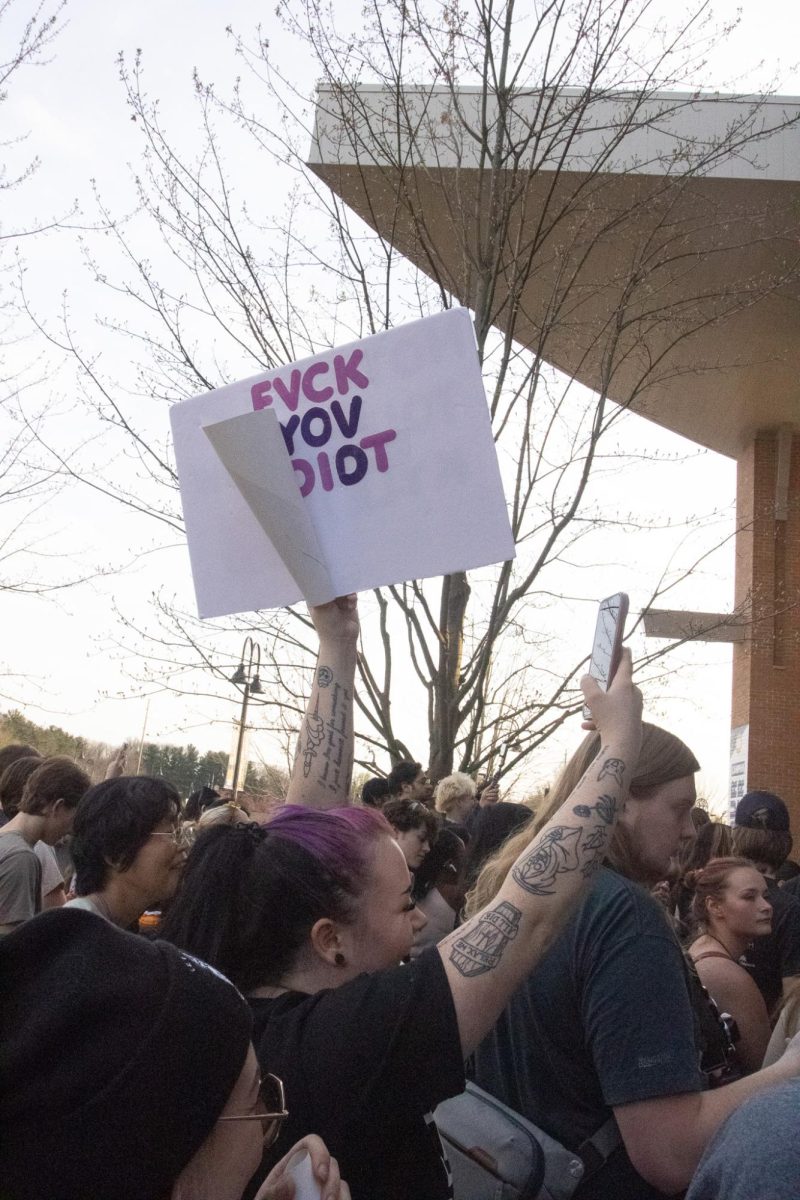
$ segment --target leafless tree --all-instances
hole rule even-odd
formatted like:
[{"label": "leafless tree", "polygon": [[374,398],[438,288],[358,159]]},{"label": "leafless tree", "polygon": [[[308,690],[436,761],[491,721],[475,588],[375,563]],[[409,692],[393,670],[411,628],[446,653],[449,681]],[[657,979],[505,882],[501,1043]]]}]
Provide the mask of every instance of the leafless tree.
[{"label": "leafless tree", "polygon": [[[623,197],[611,168],[638,134],[655,126],[675,129],[705,83],[705,51],[727,31],[711,24],[705,2],[663,27],[648,0],[546,0],[521,12],[513,0],[434,3],[368,0],[354,27],[337,30],[335,6],[315,0],[282,0],[277,11],[322,85],[316,93],[297,85],[295,72],[260,33],[252,42],[232,36],[243,76],[231,97],[195,78],[203,145],[199,154],[173,143],[144,87],[141,60],[119,65],[131,112],[144,137],[136,222],[117,220],[99,204],[120,256],[114,266],[87,247],[89,269],[114,293],[124,316],[105,318],[106,331],[136,340],[141,349],[136,386],[126,392],[101,374],[67,322],[46,334],[79,364],[87,401],[112,442],[126,450],[129,470],[92,476],[92,485],[175,530],[181,527],[175,470],[163,430],[168,403],[460,302],[472,309],[518,558],[491,570],[381,588],[369,606],[367,654],[361,655],[359,701],[364,766],[380,753],[411,758],[397,715],[399,663],[410,663],[428,719],[431,772],[438,778],[454,768],[512,772],[578,708],[575,681],[586,647],[556,669],[543,669],[548,615],[559,602],[558,568],[568,561],[589,563],[598,532],[642,530],[635,496],[627,513],[607,510],[598,483],[632,463],[615,445],[616,431],[641,393],[681,371],[673,351],[796,277],[796,254],[770,271],[700,289],[691,265],[714,255],[746,254],[765,233],[749,200],[721,236],[703,181],[729,158],[754,156],[765,135],[765,96],[742,104],[726,131],[709,142],[675,133],[669,150],[634,164],[642,185]],[[136,640],[153,637],[150,675],[179,687],[198,661],[214,666],[214,642],[224,627],[267,635],[272,652],[274,725],[293,721],[309,659],[304,614],[262,614],[204,627],[163,600],[159,633],[135,629]],[[338,137],[357,198],[354,213],[327,184],[336,172],[305,166],[321,122],[325,138]],[[600,380],[593,392],[547,365],[570,339],[581,347],[578,375]],[[652,584],[651,605],[697,564],[689,555]],[[582,268],[598,254],[609,261],[607,278],[588,295]],[[251,187],[245,200],[235,184],[234,161],[245,154]],[[159,245],[158,264],[138,251],[143,230]],[[545,292],[534,334],[528,301],[532,288]],[[445,229],[427,218],[432,195],[448,214]],[[607,257],[627,228],[636,230],[627,254]],[[83,477],[87,470],[61,450],[62,468]],[[456,253],[440,252],[444,236]]]}]

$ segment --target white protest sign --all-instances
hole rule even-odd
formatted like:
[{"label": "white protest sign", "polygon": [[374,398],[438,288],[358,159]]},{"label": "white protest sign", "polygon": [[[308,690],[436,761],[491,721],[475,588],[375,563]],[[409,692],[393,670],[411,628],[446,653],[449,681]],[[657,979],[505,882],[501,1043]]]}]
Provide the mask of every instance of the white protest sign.
[{"label": "white protest sign", "polygon": [[198,610],[203,618],[291,604],[303,598],[317,604],[347,592],[483,566],[513,558],[514,550],[470,317],[466,309],[454,309],[265,373],[176,405],[170,413]]}]

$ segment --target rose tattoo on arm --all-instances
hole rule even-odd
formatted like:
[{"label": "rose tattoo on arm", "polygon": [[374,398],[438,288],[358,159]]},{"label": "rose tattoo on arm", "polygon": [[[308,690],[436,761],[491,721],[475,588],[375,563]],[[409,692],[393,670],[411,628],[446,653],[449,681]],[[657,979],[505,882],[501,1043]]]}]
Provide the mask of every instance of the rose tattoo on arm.
[{"label": "rose tattoo on arm", "polygon": [[548,831],[536,847],[520,862],[515,865],[512,872],[512,878],[524,890],[534,895],[548,895],[555,893],[555,876],[560,873],[576,870],[580,865],[578,855],[579,840],[582,830],[564,826],[557,826]]}]

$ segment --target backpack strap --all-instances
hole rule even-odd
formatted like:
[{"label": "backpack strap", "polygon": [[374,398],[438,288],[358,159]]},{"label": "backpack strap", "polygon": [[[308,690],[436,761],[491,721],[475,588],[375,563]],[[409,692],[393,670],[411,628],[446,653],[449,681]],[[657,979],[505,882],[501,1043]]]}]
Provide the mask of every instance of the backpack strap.
[{"label": "backpack strap", "polygon": [[584,1179],[589,1177],[600,1169],[622,1143],[621,1136],[615,1119],[612,1115],[600,1128],[595,1134],[585,1140],[578,1148],[577,1153],[585,1165]]},{"label": "backpack strap", "polygon": [[736,965],[740,965],[729,954],[725,954],[717,951],[706,951],[692,958],[692,960],[695,964],[705,959],[712,958],[719,958],[732,962]]}]

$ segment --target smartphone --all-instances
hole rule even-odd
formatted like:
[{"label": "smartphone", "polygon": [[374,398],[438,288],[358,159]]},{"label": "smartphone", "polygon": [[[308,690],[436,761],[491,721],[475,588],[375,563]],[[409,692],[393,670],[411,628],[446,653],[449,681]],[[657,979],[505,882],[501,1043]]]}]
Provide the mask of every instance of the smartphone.
[{"label": "smartphone", "polygon": [[[596,680],[603,690],[607,690],[619,665],[625,626],[629,605],[629,596],[621,592],[608,597],[600,602],[590,663],[588,673]],[[583,720],[590,720],[592,715],[589,706],[583,705]]]}]

